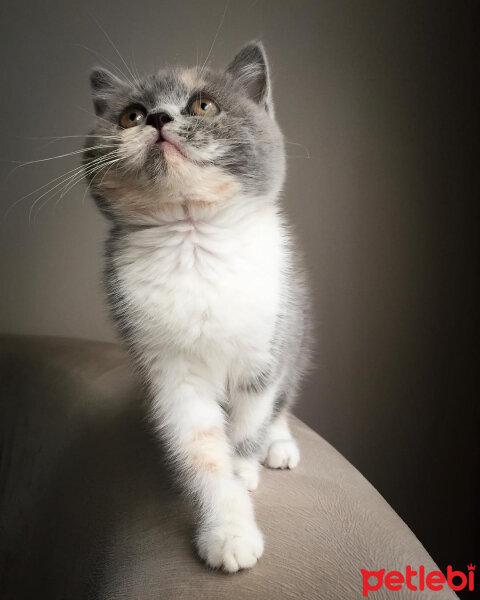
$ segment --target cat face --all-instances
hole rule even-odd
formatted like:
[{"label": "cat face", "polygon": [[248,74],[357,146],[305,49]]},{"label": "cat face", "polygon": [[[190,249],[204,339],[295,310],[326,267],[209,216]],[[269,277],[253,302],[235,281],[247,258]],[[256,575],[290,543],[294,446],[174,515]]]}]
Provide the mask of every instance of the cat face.
[{"label": "cat face", "polygon": [[97,119],[93,130],[88,138],[84,158],[85,170],[93,194],[101,209],[113,220],[138,221],[145,217],[152,218],[168,204],[194,203],[215,204],[238,198],[275,197],[283,183],[285,158],[281,133],[274,119],[266,57],[261,44],[253,43],[242,48],[225,72],[215,72],[201,68],[164,70],[140,80],[124,81],[104,69],[95,69],[91,76],[92,93]]}]

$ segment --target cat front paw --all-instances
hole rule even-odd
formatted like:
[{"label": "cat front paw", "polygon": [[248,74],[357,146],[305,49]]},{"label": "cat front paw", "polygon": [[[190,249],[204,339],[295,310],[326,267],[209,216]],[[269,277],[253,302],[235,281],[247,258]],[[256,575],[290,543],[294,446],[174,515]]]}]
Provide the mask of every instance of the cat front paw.
[{"label": "cat front paw", "polygon": [[297,444],[294,439],[283,439],[272,441],[269,447],[264,461],[264,465],[273,469],[294,469],[298,464],[300,460],[300,453]]},{"label": "cat front paw", "polygon": [[238,522],[232,521],[219,525],[211,526],[199,532],[197,540],[198,555],[211,567],[220,568],[230,573],[238,572],[238,570],[250,568],[254,566],[263,553],[264,545],[262,534],[254,522],[247,522],[243,520]]}]

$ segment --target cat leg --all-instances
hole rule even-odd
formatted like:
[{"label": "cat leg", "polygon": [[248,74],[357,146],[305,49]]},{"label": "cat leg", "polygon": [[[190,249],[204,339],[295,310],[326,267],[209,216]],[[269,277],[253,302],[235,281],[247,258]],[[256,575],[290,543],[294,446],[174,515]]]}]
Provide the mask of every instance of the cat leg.
[{"label": "cat leg", "polygon": [[248,491],[252,491],[256,490],[259,484],[260,477],[259,472],[260,468],[260,464],[259,460],[256,456],[252,457],[243,457],[237,454],[233,455],[233,466],[235,474],[242,480]]},{"label": "cat leg", "polygon": [[233,450],[226,434],[223,411],[216,400],[218,396],[218,385],[212,382],[212,378],[200,360],[195,364],[190,355],[169,360],[162,356],[161,366],[162,372],[157,372],[153,378],[154,388],[153,418],[164,441],[169,454],[182,478],[183,487],[196,499],[200,518],[196,539],[198,553],[210,566],[232,572],[253,566],[263,552],[263,537],[255,522],[253,505],[245,487],[238,477],[234,475],[232,458]]},{"label": "cat leg", "polygon": [[288,423],[287,410],[283,408],[270,425],[268,431],[268,437],[267,448],[263,464],[268,467],[275,469],[293,469],[298,465],[300,458],[300,453],[297,444],[290,431]]},{"label": "cat leg", "polygon": [[232,393],[230,399],[230,412],[229,435],[235,450],[234,459],[234,471],[242,480],[250,492],[258,488],[260,463],[263,457],[262,452],[267,438],[268,426],[271,420],[275,401],[276,386],[272,385],[266,389],[259,389],[248,386],[241,387]]}]

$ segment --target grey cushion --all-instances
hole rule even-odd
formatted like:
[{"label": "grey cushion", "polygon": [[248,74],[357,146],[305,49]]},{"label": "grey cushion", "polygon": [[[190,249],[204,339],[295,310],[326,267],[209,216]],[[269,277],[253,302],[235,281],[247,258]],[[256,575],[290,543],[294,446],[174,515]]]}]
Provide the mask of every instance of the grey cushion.
[{"label": "grey cushion", "polygon": [[[406,565],[425,565],[427,572],[437,568],[416,537],[360,473],[309,427],[293,417],[292,426],[303,456],[299,467],[291,472],[262,469],[260,487],[254,494],[258,520],[266,538],[266,552],[255,569],[231,575],[210,571],[195,557],[191,542],[193,524],[190,506],[177,492],[162,462],[162,450],[149,432],[144,416],[141,388],[131,375],[123,352],[117,345],[68,339],[5,336],[0,340],[1,406],[1,433],[2,545],[6,555],[1,597],[10,600],[33,598],[55,600],[96,598],[117,600],[200,599],[326,599],[345,600],[363,598],[361,570],[405,570]],[[449,590],[438,592],[388,591],[383,587],[368,598],[431,598],[438,600],[457,597]]]}]

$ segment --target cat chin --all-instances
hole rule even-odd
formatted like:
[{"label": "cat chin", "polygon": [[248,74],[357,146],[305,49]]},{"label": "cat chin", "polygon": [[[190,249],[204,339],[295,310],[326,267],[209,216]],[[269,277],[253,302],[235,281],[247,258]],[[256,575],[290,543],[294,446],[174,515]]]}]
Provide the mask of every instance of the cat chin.
[{"label": "cat chin", "polygon": [[235,176],[224,171],[213,165],[199,165],[187,160],[181,155],[172,151],[168,158],[167,171],[161,182],[160,189],[164,200],[168,202],[180,202],[191,201],[213,203],[223,202],[231,200],[241,192],[241,183]]},{"label": "cat chin", "polygon": [[120,177],[114,170],[107,172],[95,187],[95,192],[106,200],[110,212],[121,221],[139,223],[154,220],[165,215],[173,208],[189,205],[199,208],[225,204],[243,195],[240,182],[236,177],[212,165],[199,166],[187,160],[177,153],[172,152],[169,157],[165,172],[154,181],[146,176],[131,178]]}]

